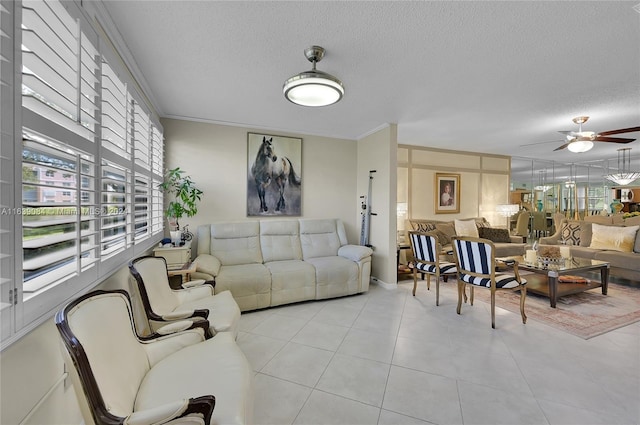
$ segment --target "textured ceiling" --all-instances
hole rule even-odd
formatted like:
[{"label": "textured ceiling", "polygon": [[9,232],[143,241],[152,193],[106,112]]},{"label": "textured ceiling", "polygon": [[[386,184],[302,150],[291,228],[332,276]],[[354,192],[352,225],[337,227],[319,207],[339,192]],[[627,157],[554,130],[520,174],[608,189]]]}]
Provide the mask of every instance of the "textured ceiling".
[{"label": "textured ceiling", "polygon": [[[589,153],[552,152],[563,141],[557,130],[578,130],[570,119],[583,114],[592,117],[582,130],[604,131],[640,125],[640,6],[635,2],[595,1],[469,2],[449,1],[417,2],[356,1],[328,2],[106,1],[105,5],[145,78],[160,116],[253,126],[273,130],[356,139],[387,123],[398,123],[398,143],[574,162],[616,157],[617,144],[599,142]],[[328,51],[317,67],[342,79],[347,93],[340,103],[324,108],[304,108],[286,101],[282,94],[282,84],[288,77],[311,68],[302,51],[315,43]],[[640,156],[640,140],[628,145]],[[559,142],[528,146],[524,145],[555,140]],[[621,137],[640,137],[639,131]]]}]

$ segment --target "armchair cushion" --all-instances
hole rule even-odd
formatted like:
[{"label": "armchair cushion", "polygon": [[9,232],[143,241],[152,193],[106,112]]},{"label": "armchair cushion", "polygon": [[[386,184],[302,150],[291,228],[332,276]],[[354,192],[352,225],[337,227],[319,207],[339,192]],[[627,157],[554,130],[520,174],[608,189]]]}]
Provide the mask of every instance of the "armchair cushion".
[{"label": "armchair cushion", "polygon": [[245,357],[229,333],[222,333],[206,341],[182,349],[155,365],[146,375],[140,385],[135,402],[135,410],[144,410],[161,404],[170,403],[179,399],[193,397],[193,395],[210,393],[216,396],[216,405],[213,418],[220,424],[239,424],[252,422],[252,405],[251,392],[253,372]]}]

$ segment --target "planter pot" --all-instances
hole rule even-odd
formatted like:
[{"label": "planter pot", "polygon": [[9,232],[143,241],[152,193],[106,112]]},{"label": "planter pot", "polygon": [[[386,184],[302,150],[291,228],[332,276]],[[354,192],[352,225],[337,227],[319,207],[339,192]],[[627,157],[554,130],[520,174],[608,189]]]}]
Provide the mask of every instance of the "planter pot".
[{"label": "planter pot", "polygon": [[170,231],[171,239],[174,246],[179,246],[181,242],[181,231],[177,230],[173,231]]}]

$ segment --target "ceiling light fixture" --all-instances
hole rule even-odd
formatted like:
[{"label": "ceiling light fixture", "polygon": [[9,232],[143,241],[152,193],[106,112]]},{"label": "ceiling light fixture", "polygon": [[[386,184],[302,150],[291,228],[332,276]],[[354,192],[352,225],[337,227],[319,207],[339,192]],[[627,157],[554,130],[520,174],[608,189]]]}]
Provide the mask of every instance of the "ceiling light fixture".
[{"label": "ceiling light fixture", "polygon": [[283,88],[283,93],[288,100],[298,105],[314,107],[331,105],[341,100],[344,94],[344,88],[341,81],[335,77],[329,74],[316,69],[316,63],[322,59],[326,50],[319,46],[312,46],[304,50],[304,54],[309,61],[313,63],[312,69],[293,76],[285,81]]},{"label": "ceiling light fixture", "polygon": [[631,148],[622,148],[618,150],[618,173],[613,173],[603,176],[607,179],[619,185],[625,186],[636,180],[640,178],[640,172],[634,172],[630,171],[630,152]]},{"label": "ceiling light fixture", "polygon": [[593,141],[596,137],[596,133],[592,131],[582,131],[582,124],[588,120],[589,116],[581,116],[573,119],[573,122],[579,125],[579,128],[578,132],[569,132],[566,137],[569,144],[567,147],[568,150],[575,153],[581,153],[586,152],[593,148],[594,144]]},{"label": "ceiling light fixture", "polygon": [[576,139],[570,143],[567,147],[568,150],[574,153],[581,153],[586,152],[593,148],[594,144],[591,140],[582,140],[581,141],[582,137]]}]

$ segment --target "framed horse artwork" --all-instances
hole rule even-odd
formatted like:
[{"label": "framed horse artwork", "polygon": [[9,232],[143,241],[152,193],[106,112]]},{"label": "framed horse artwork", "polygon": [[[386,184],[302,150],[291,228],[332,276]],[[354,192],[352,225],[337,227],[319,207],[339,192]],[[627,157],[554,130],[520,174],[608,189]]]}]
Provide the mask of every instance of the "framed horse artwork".
[{"label": "framed horse artwork", "polygon": [[248,133],[247,212],[247,216],[301,216],[301,186],[302,158],[301,151],[302,139],[298,138],[252,133]]}]

